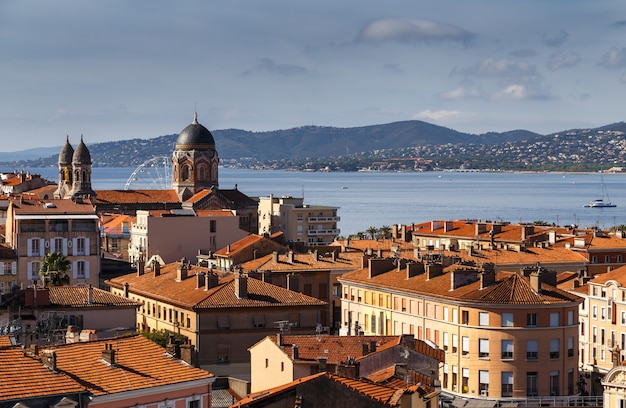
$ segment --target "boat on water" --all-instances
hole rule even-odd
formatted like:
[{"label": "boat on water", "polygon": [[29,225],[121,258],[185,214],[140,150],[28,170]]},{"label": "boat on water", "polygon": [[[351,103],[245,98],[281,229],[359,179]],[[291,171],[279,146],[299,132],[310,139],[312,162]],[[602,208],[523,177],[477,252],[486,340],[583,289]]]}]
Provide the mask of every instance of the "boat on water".
[{"label": "boat on water", "polygon": [[616,204],[611,203],[610,198],[609,200],[608,192],[605,185],[602,176],[601,179],[601,184],[600,189],[601,198],[592,201],[584,205],[584,207],[591,208],[607,208],[616,207]]}]

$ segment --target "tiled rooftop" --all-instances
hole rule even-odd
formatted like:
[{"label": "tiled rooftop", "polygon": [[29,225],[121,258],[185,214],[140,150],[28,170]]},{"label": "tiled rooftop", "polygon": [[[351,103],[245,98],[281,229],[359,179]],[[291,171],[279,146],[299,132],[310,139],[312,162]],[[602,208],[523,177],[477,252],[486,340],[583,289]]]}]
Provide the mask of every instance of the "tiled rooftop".
[{"label": "tiled rooftop", "polygon": [[174,190],[168,189],[170,190],[96,190],[96,204],[135,203],[180,203],[178,196]]},{"label": "tiled rooftop", "polygon": [[228,274],[220,278],[218,286],[208,290],[203,287],[197,289],[197,280],[195,275],[200,272],[209,272],[208,268],[191,265],[188,274],[188,278],[180,282],[176,280],[179,263],[175,262],[161,267],[159,276],[154,277],[154,272],[148,270],[142,275],[130,274],[115,278],[108,282],[113,287],[123,288],[124,283],[128,282],[131,293],[159,298],[163,300],[182,307],[208,309],[234,307],[275,307],[299,305],[300,306],[324,305],[327,303],[309,296],[295,292],[252,278],[248,278],[248,298],[238,298],[235,294],[234,274]]},{"label": "tiled rooftop", "polygon": [[245,237],[235,242],[224,248],[222,248],[214,252],[214,256],[231,256],[241,250],[257,242],[259,242],[266,238],[256,234],[250,234]]},{"label": "tiled rooftop", "polygon": [[48,288],[50,296],[50,303],[54,306],[58,306],[80,308],[98,308],[116,306],[137,306],[141,304],[131,300],[114,294],[110,292],[96,288],[91,288],[92,294],[92,302],[89,302],[89,292],[90,288],[85,286],[52,286]]},{"label": "tiled rooftop", "polygon": [[[95,210],[88,200],[81,202],[75,202],[71,200],[33,200],[27,199],[23,200],[13,199],[11,202],[13,206],[15,213],[19,215],[72,214],[95,214]],[[50,203],[54,205],[44,205]]]},{"label": "tiled rooftop", "polygon": [[287,255],[283,252],[278,254],[278,262],[275,263],[273,253],[242,264],[243,270],[260,270],[283,271],[289,271],[336,270],[352,270],[361,267],[363,254],[356,252],[344,252],[338,253],[334,261],[331,256],[320,253],[316,261],[314,253],[301,254],[303,253],[293,253],[294,262],[289,262]]}]

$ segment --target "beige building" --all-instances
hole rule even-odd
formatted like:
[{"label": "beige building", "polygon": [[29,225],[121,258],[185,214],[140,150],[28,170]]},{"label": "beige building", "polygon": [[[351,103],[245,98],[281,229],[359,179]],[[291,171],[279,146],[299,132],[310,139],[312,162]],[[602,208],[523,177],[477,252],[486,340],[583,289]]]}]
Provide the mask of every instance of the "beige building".
[{"label": "beige building", "polygon": [[626,406],[626,366],[619,366],[611,369],[602,380],[601,384],[603,387],[603,406],[607,408],[613,408],[611,407],[621,408]]},{"label": "beige building", "polygon": [[239,220],[231,210],[210,210],[196,211],[190,210],[156,211],[137,210],[136,221],[131,224],[128,254],[130,262],[135,262],[142,257],[149,258],[154,255],[159,255],[165,263],[170,263],[184,258],[195,261],[199,253],[211,253],[243,238],[250,233],[239,228]]},{"label": "beige building", "polygon": [[44,256],[52,252],[59,252],[66,256],[70,263],[68,274],[70,278],[70,285],[92,285],[97,287],[100,268],[100,241],[99,220],[91,203],[80,199],[74,200],[59,199],[43,201],[42,200],[11,199],[7,213],[6,237],[7,243],[17,254],[17,276],[20,284],[29,285],[40,281],[39,273],[41,262]]},{"label": "beige building", "polygon": [[626,280],[626,267],[621,267],[609,272],[597,275],[585,284],[571,290],[572,292],[584,297],[584,301],[580,306],[580,363],[581,369],[585,374],[586,391],[592,395],[602,395],[603,390],[599,380],[616,366],[622,365],[626,357],[624,346],[626,342],[626,288],[622,285]]},{"label": "beige building", "polygon": [[0,244],[0,297],[5,294],[11,293],[12,288],[18,286],[17,267],[17,257],[14,250],[5,244]]},{"label": "beige building", "polygon": [[137,273],[114,278],[107,282],[113,293],[143,303],[137,314],[137,329],[147,331],[164,330],[185,336],[196,349],[198,364],[220,375],[249,375],[249,359],[247,348],[264,337],[275,332],[280,325],[294,333],[314,333],[326,306],[326,302],[236,273],[218,274],[213,270],[183,262],[176,262],[162,267],[157,263],[151,265],[151,269],[143,269],[140,262]]},{"label": "beige building", "polygon": [[307,246],[322,246],[331,244],[340,233],[337,223],[341,220],[337,213],[338,207],[311,205],[304,204],[304,199],[289,196],[275,197],[271,195],[267,197],[260,197],[258,207],[259,234],[272,234],[278,231],[283,231],[286,242],[300,242]]},{"label": "beige building", "polygon": [[541,268],[527,271],[527,275],[501,272],[496,274],[492,266],[486,265],[482,268],[455,265],[444,269],[440,263],[410,263],[392,259],[370,259],[367,267],[344,275],[340,279],[343,291],[342,308],[344,333],[351,334],[356,330],[365,334],[410,334],[419,339],[431,342],[445,351],[445,363],[440,377],[442,391],[466,398],[521,398],[541,396],[567,396],[577,393],[578,369],[578,306],[583,300],[577,296],[556,288],[556,274]]}]

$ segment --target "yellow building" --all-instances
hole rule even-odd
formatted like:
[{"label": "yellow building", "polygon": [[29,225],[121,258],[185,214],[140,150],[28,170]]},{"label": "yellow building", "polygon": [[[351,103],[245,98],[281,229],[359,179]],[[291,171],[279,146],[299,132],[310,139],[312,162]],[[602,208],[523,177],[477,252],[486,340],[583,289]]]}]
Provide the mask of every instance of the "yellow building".
[{"label": "yellow building", "polygon": [[358,331],[366,335],[385,335],[412,334],[418,339],[430,342],[445,351],[445,363],[440,378],[443,391],[463,397],[486,398],[520,398],[540,396],[562,396],[575,394],[578,377],[578,306],[582,299],[575,295],[556,288],[556,274],[541,268],[529,269],[523,274],[501,272],[496,274],[491,264],[485,264],[482,268],[454,265],[444,269],[441,264],[408,262],[400,259],[370,259],[367,267],[344,275],[340,279],[343,293],[342,304],[343,332],[350,335]]}]

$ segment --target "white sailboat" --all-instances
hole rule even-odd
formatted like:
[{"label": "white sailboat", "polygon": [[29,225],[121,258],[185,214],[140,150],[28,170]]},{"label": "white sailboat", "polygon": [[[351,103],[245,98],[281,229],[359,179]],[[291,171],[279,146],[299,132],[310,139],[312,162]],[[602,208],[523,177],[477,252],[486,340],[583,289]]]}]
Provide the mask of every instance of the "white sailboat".
[{"label": "white sailboat", "polygon": [[593,208],[601,208],[616,207],[616,205],[611,202],[608,195],[608,192],[604,183],[602,175],[601,176],[601,181],[600,192],[601,198],[592,201],[584,205],[584,207]]}]

